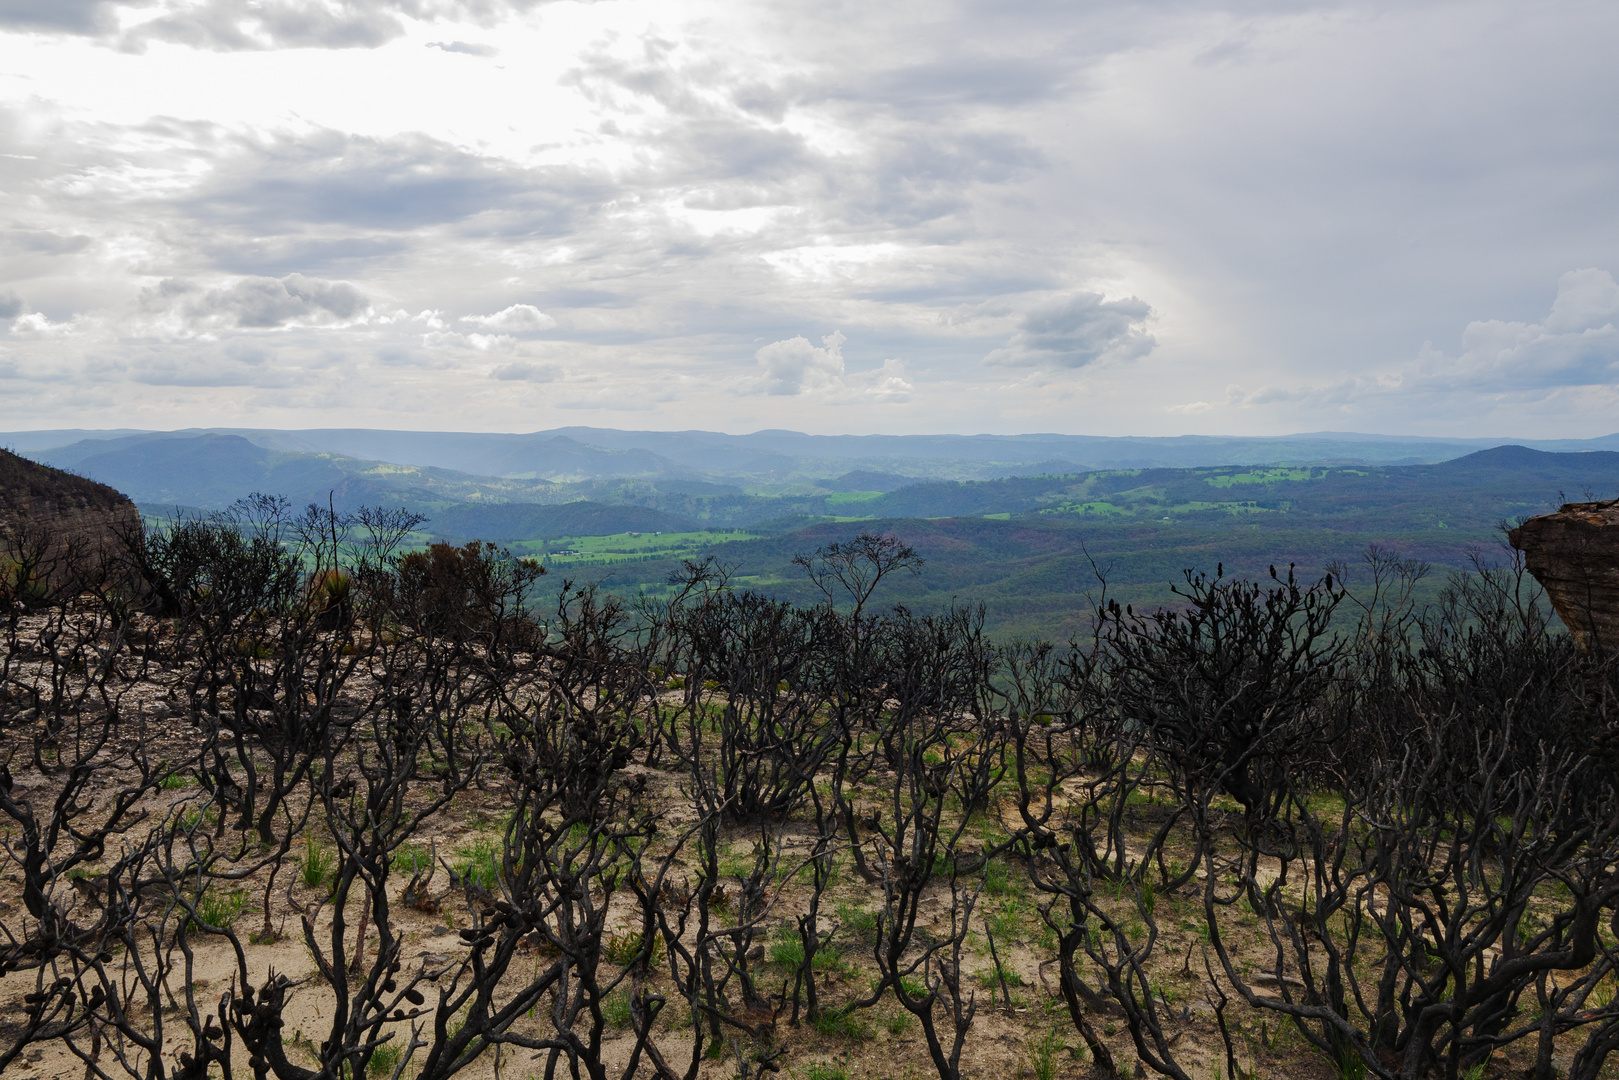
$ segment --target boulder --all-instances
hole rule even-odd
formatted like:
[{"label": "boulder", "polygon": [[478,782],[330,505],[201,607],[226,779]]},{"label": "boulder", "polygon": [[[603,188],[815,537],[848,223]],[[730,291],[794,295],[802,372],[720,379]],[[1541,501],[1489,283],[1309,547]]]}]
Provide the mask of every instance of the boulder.
[{"label": "boulder", "polygon": [[1619,648],[1619,500],[1564,504],[1557,512],[1528,519],[1508,534],[1510,544],[1524,553],[1526,567],[1546,590],[1553,606],[1583,650],[1612,651]]},{"label": "boulder", "polygon": [[140,535],[141,521],[133,501],[111,487],[0,450],[0,564],[22,564],[40,581],[60,579],[68,574],[81,581],[97,573],[96,569],[125,550],[125,537]]}]

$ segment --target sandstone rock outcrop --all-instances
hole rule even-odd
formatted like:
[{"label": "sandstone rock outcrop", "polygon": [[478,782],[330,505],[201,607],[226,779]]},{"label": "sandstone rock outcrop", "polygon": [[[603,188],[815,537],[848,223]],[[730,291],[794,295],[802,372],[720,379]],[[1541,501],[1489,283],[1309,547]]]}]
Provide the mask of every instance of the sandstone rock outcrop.
[{"label": "sandstone rock outcrop", "polygon": [[1619,500],[1564,504],[1557,512],[1532,518],[1509,532],[1509,542],[1525,554],[1525,566],[1545,588],[1553,606],[1582,649],[1609,652],[1619,649]]},{"label": "sandstone rock outcrop", "polygon": [[71,561],[77,574],[85,573],[104,556],[111,557],[123,550],[123,536],[139,535],[140,521],[134,502],[113,488],[0,450],[0,562],[28,564],[41,578],[62,574]]}]

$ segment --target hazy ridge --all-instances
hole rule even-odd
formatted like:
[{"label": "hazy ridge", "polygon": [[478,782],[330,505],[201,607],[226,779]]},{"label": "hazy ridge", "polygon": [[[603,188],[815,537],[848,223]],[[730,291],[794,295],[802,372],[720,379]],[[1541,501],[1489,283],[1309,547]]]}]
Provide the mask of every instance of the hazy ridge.
[{"label": "hazy ridge", "polygon": [[[28,452],[28,456],[114,486],[145,507],[216,509],[254,490],[286,495],[293,503],[405,505],[428,516],[421,539],[490,539],[548,560],[572,577],[599,579],[620,590],[659,589],[683,559],[711,554],[733,569],[737,583],[803,601],[809,597],[791,556],[866,528],[894,532],[915,545],[928,562],[920,575],[894,585],[893,599],[927,609],[954,602],[984,603],[997,630],[1061,635],[1077,629],[1097,586],[1100,568],[1119,597],[1149,604],[1172,599],[1169,588],[1188,567],[1263,576],[1274,563],[1317,572],[1333,561],[1352,562],[1373,543],[1449,568],[1465,568],[1477,552],[1494,553],[1500,522],[1550,510],[1562,501],[1619,494],[1619,456],[1612,438],[1573,443],[1581,452],[1349,436],[1301,436],[1272,440],[1163,439],[1083,440],[1076,437],[822,437],[775,431],[742,436],[568,429],[525,436],[382,432],[106,433]],[[1082,446],[1106,467],[1084,468],[1048,455]],[[640,533],[635,543],[570,542]],[[1405,462],[1418,451],[1435,461],[1377,464],[1381,456]],[[1193,465],[1140,465],[1140,461],[1191,460]],[[1241,460],[1266,450],[1276,455],[1262,463]]]}]

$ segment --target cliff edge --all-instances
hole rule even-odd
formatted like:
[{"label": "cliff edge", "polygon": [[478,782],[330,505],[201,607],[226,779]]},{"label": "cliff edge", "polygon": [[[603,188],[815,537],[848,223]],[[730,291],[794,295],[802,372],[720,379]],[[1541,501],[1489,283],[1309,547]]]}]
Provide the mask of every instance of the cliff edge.
[{"label": "cliff edge", "polygon": [[1557,512],[1528,519],[1507,534],[1511,545],[1524,553],[1526,567],[1543,586],[1559,616],[1570,629],[1581,649],[1619,650],[1619,500],[1593,502],[1564,504]]}]

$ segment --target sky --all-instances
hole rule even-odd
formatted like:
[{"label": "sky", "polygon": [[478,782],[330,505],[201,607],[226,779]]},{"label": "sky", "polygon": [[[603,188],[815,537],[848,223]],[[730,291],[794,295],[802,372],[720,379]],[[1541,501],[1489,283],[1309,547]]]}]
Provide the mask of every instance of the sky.
[{"label": "sky", "polygon": [[1329,430],[1441,436],[1588,437],[1619,429],[1619,4],[1604,2],[1186,2],[1147,0],[840,3],[675,0],[0,0],[0,429],[229,426],[529,431],[559,426],[868,433],[1274,434]]}]

